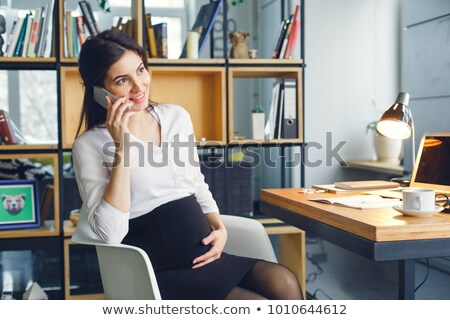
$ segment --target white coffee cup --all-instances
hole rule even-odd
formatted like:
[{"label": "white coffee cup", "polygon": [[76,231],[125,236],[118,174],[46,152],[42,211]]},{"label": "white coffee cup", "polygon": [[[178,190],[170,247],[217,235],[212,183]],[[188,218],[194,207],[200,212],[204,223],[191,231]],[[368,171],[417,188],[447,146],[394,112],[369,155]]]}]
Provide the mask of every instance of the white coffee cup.
[{"label": "white coffee cup", "polygon": [[409,188],[402,191],[403,201],[403,209],[408,210],[427,211],[431,211],[435,210],[436,203],[435,202],[435,191],[430,189],[413,188]]}]

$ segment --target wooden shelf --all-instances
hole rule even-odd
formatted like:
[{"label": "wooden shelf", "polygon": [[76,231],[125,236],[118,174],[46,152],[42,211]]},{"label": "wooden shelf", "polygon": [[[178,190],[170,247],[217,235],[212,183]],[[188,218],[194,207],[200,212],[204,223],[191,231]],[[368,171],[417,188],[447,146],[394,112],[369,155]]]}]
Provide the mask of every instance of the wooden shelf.
[{"label": "wooden shelf", "polygon": [[245,139],[237,140],[233,139],[235,140],[230,140],[229,144],[232,145],[246,145],[244,144],[252,145],[256,144],[257,145],[267,145],[286,144],[291,144],[289,143],[295,144],[302,143],[304,142],[300,139],[279,139],[265,140]]},{"label": "wooden shelf", "polygon": [[304,60],[300,59],[229,59],[227,63],[231,66],[238,65],[254,65],[259,67],[263,67],[269,65],[281,65],[285,66],[296,65],[302,65]]},{"label": "wooden shelf", "polygon": [[17,145],[0,145],[0,151],[18,151],[23,150],[30,151],[35,150],[39,151],[46,150],[57,150],[59,145],[55,144],[45,145],[41,145],[35,144],[37,145],[31,144],[21,145],[15,144]]},{"label": "wooden shelf", "polygon": [[[296,67],[278,67],[274,66],[262,68],[257,65],[254,66],[236,67],[230,67],[228,73],[228,101],[229,105],[228,120],[228,141],[234,144],[240,144],[256,142],[261,144],[294,143],[303,143],[303,107],[302,103],[303,99],[302,92],[302,68]],[[234,123],[234,114],[235,110],[234,93],[235,80],[240,78],[246,79],[257,78],[292,79],[296,80],[297,84],[297,134],[298,138],[294,139],[274,139],[269,141],[263,140],[243,139],[245,140],[234,140],[234,134],[235,130]]]},{"label": "wooden shelf", "polygon": [[61,67],[61,90],[60,95],[61,99],[62,135],[62,148],[71,148],[73,144],[78,126],[82,108],[83,97],[84,93],[82,85],[82,81],[77,67]]},{"label": "wooden shelf", "polygon": [[38,229],[32,229],[10,230],[4,230],[0,231],[0,239],[13,238],[25,238],[40,237],[44,237],[59,236],[59,227],[56,225],[54,220],[44,221],[44,225]]},{"label": "wooden shelf", "polygon": [[203,136],[208,141],[215,141],[219,143],[226,143],[226,114],[225,91],[225,68],[221,67],[168,67],[156,66],[149,68],[152,77],[151,90],[152,94],[151,99],[159,103],[171,103],[180,105],[188,111],[194,124],[194,129],[196,138],[199,142]]},{"label": "wooden shelf", "polygon": [[[371,171],[378,172],[400,176],[404,175],[405,173],[404,167],[398,164],[392,163],[381,162],[373,160],[349,160],[345,162],[349,168],[353,168]],[[345,168],[345,164],[341,164],[344,166]]]},{"label": "wooden shelf", "polygon": [[[0,238],[42,237],[59,235],[60,228],[59,201],[59,192],[55,192],[53,197],[54,215],[54,220],[47,220],[44,222],[44,226],[39,229],[6,230],[0,231]],[[58,166],[58,154],[54,153],[38,153],[34,154],[30,153],[16,154],[0,154],[0,160],[9,159],[51,159],[54,170],[53,180],[54,190],[59,190],[59,171],[57,170]]]},{"label": "wooden shelf", "polygon": [[0,57],[0,63],[18,63],[16,62],[23,63],[56,63],[56,58],[54,57],[44,58],[38,57],[34,58],[28,57]]},{"label": "wooden shelf", "polygon": [[155,65],[165,65],[170,66],[175,65],[173,66],[186,65],[194,65],[198,66],[209,65],[224,65],[225,63],[225,59],[165,59],[149,58],[148,62],[150,66]]},{"label": "wooden shelf", "polygon": [[63,223],[63,231],[64,237],[72,237],[76,230],[76,226],[74,226],[70,220],[64,220]]}]

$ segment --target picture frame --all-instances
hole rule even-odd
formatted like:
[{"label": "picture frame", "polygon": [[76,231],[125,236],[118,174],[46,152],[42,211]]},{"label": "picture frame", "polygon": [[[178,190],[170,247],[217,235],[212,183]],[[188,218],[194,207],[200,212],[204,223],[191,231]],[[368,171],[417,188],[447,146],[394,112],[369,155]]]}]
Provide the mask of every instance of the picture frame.
[{"label": "picture frame", "polygon": [[39,202],[37,180],[0,180],[0,199],[2,203],[0,207],[0,230],[19,229],[25,229],[40,228],[40,218],[38,200]]},{"label": "picture frame", "polygon": [[[200,56],[207,39],[207,36],[211,30],[212,26],[222,4],[222,0],[216,0],[202,6],[201,7],[198,13],[194,24],[191,29],[192,31],[196,31],[200,33],[198,49]],[[186,58],[187,54],[187,43],[185,43],[181,54],[179,58]]]}]

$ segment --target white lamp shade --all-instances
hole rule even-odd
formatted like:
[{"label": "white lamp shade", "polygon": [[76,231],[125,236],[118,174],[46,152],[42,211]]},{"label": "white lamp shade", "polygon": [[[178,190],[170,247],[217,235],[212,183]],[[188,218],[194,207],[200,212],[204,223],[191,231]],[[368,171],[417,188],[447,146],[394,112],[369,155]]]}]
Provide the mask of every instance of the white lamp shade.
[{"label": "white lamp shade", "polygon": [[410,137],[411,135],[411,127],[406,123],[402,121],[392,120],[382,120],[377,123],[377,131],[378,131],[383,135],[389,138],[394,139],[406,139]]}]

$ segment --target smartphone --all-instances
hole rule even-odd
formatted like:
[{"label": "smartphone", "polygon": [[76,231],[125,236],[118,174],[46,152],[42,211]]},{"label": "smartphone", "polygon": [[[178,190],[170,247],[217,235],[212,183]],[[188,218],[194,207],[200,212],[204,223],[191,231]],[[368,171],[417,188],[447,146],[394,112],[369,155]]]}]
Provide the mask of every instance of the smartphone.
[{"label": "smartphone", "polygon": [[94,100],[107,110],[107,103],[105,97],[108,96],[111,100],[113,104],[114,102],[114,101],[118,99],[115,95],[111,94],[110,92],[103,88],[98,86],[94,86]]}]

